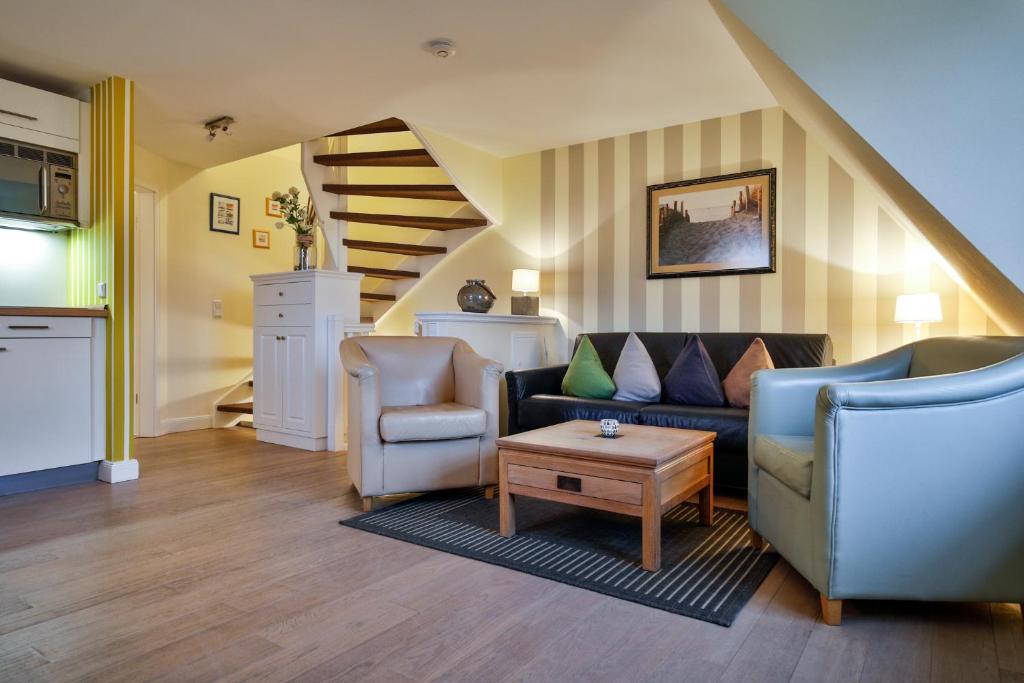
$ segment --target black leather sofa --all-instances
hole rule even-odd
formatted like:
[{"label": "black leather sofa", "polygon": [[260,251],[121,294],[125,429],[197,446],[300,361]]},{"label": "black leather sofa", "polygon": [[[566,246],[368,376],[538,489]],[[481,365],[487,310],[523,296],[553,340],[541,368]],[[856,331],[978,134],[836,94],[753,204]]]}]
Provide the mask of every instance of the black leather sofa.
[{"label": "black leather sofa", "polygon": [[[748,410],[730,407],[702,407],[661,403],[653,404],[579,398],[561,395],[561,383],[568,365],[506,372],[508,396],[508,433],[512,434],[577,419],[598,420],[612,417],[623,423],[652,425],[713,431],[718,433],[715,445],[715,488],[731,494],[746,495]],[[701,333],[700,337],[722,380],[757,336],[762,339],[777,368],[812,367],[834,364],[832,344],[828,334],[740,333]],[[692,333],[638,333],[660,376],[664,377]],[[612,374],[628,333],[588,333],[607,373]],[[576,339],[574,349],[580,342],[581,336]]]}]

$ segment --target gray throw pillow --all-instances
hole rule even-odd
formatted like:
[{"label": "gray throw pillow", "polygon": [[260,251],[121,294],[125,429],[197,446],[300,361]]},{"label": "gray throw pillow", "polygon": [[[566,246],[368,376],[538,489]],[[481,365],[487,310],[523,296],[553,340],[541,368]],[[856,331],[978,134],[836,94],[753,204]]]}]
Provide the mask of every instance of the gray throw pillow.
[{"label": "gray throw pillow", "polygon": [[622,350],[614,371],[613,378],[616,388],[613,400],[629,401],[650,403],[659,402],[661,394],[661,382],[649,353],[635,333],[630,333]]}]

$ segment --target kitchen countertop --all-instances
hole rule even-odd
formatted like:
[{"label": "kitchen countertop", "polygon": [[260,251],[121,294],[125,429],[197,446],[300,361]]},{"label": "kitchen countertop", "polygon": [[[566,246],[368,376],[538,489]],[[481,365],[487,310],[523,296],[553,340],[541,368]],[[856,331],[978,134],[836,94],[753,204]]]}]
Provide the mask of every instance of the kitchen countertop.
[{"label": "kitchen countertop", "polygon": [[102,309],[79,307],[44,307],[0,306],[0,316],[27,316],[50,317],[83,317],[108,318],[108,310]]}]

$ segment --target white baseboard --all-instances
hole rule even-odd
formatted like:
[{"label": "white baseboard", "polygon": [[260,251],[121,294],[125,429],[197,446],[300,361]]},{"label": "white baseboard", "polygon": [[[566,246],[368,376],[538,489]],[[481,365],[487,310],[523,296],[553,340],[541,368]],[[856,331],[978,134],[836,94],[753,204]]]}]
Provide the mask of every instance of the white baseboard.
[{"label": "white baseboard", "polygon": [[326,451],[327,441],[326,437],[307,437],[261,429],[257,428],[257,440],[284,446],[312,451]]},{"label": "white baseboard", "polygon": [[137,479],[139,478],[139,463],[137,459],[114,461],[104,460],[100,462],[98,474],[98,480],[114,484]]},{"label": "white baseboard", "polygon": [[197,415],[193,416],[174,418],[169,418],[161,421],[161,434],[165,434],[178,432],[207,429],[211,428],[211,419],[209,415]]}]

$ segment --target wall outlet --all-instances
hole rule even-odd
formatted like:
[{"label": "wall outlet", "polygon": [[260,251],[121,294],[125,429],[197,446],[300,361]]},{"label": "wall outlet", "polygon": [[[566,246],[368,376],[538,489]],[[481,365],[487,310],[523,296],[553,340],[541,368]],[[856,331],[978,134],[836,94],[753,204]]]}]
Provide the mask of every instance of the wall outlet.
[{"label": "wall outlet", "polygon": [[103,282],[96,283],[96,297],[102,299],[107,297],[107,283]]},{"label": "wall outlet", "polygon": [[223,307],[222,300],[218,299],[214,299],[212,302],[212,317],[216,319],[223,318]]}]

